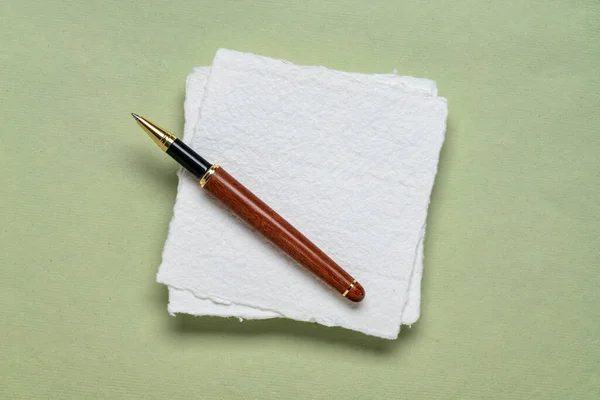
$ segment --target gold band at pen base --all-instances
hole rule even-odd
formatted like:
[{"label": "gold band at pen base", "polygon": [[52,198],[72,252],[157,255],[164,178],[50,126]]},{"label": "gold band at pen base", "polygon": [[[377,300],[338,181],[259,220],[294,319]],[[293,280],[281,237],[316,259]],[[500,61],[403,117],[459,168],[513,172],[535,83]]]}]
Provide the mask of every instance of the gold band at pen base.
[{"label": "gold band at pen base", "polygon": [[348,293],[352,290],[357,282],[357,280],[354,280],[350,285],[347,290],[343,293],[343,297],[346,297]]},{"label": "gold band at pen base", "polygon": [[204,187],[209,180],[218,168],[220,168],[221,167],[217,164],[213,164],[202,177],[199,182],[201,187]]}]

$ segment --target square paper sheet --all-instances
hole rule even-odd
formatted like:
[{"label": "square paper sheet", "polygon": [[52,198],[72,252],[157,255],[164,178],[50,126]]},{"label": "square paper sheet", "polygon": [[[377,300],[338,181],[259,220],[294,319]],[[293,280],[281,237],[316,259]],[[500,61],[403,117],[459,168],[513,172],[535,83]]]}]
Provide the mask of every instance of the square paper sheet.
[{"label": "square paper sheet", "polygon": [[187,78],[184,140],[208,159],[221,165],[294,225],[362,283],[368,295],[358,306],[341,298],[243,224],[200,189],[187,173],[181,173],[174,213],[157,280],[169,286],[169,312],[176,313],[263,318],[283,317],[352,329],[383,338],[396,338],[401,324],[412,324],[419,316],[420,288],[423,260],[423,241],[427,209],[445,129],[447,110],[446,100],[437,96],[435,81],[392,75],[369,75],[334,71],[319,67],[301,67],[279,60],[220,49],[211,68],[198,68]]}]

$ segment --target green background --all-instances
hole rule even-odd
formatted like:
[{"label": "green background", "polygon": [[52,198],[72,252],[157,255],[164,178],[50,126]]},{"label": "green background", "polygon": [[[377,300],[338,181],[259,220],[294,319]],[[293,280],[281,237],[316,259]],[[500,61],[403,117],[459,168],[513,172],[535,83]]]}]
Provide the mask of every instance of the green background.
[{"label": "green background", "polygon": [[[600,359],[600,161],[600,4],[596,1],[424,1],[418,2],[380,1],[135,1],[75,2],[53,1],[0,1],[0,196],[0,398],[120,398],[163,399],[168,398],[379,399],[484,398],[599,399]],[[449,99],[448,131],[429,213],[421,320],[391,342],[343,330],[284,320],[245,322],[214,318],[169,317],[165,288],[154,282],[176,194],[176,165],[159,152],[130,117],[130,111],[146,115],[177,133],[182,131],[185,78],[194,66],[209,65],[218,46],[348,71],[390,72],[436,79],[441,95]]]}]

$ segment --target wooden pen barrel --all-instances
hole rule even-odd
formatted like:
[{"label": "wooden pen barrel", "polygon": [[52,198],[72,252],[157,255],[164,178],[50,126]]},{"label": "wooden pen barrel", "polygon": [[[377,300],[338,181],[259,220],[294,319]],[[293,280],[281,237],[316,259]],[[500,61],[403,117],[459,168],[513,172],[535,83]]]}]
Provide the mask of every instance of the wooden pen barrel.
[{"label": "wooden pen barrel", "polygon": [[365,292],[361,285],[321,250],[278,214],[223,169],[215,165],[204,175],[200,182],[201,186],[223,203],[233,212],[281,249],[288,255],[348,299],[355,302],[359,302],[364,298]]}]

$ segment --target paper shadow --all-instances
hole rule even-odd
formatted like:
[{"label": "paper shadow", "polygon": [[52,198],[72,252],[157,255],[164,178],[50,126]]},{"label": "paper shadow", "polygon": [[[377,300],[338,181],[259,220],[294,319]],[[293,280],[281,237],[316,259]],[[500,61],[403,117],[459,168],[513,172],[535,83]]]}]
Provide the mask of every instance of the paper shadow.
[{"label": "paper shadow", "polygon": [[238,338],[243,337],[250,340],[257,337],[278,340],[286,338],[308,342],[320,342],[328,345],[363,350],[383,355],[391,355],[410,345],[411,341],[416,340],[418,336],[418,324],[412,327],[403,327],[397,340],[388,340],[370,336],[357,332],[337,327],[327,327],[314,323],[303,322],[282,318],[262,320],[248,320],[240,321],[236,318],[230,318],[207,316],[198,317],[185,314],[167,315],[166,306],[168,302],[168,289],[161,285],[156,285],[155,296],[157,306],[164,313],[169,332],[176,335],[194,335],[200,337],[227,337]]},{"label": "paper shadow", "polygon": [[444,193],[447,189],[447,177],[450,172],[448,166],[451,162],[451,150],[456,140],[452,115],[448,117],[444,143],[441,149],[438,164],[438,170],[436,174],[431,196],[430,206],[428,213],[428,222],[435,219],[438,211],[438,206],[442,200],[438,200],[440,193]]},{"label": "paper shadow", "polygon": [[127,159],[131,167],[135,167],[137,171],[141,171],[142,179],[145,184],[149,184],[156,187],[157,190],[171,190],[177,187],[178,181],[177,173],[179,166],[175,163],[165,163],[161,158],[160,150],[156,151],[150,146],[150,151],[146,148],[130,147],[128,148],[122,148],[123,153],[123,158]]}]

